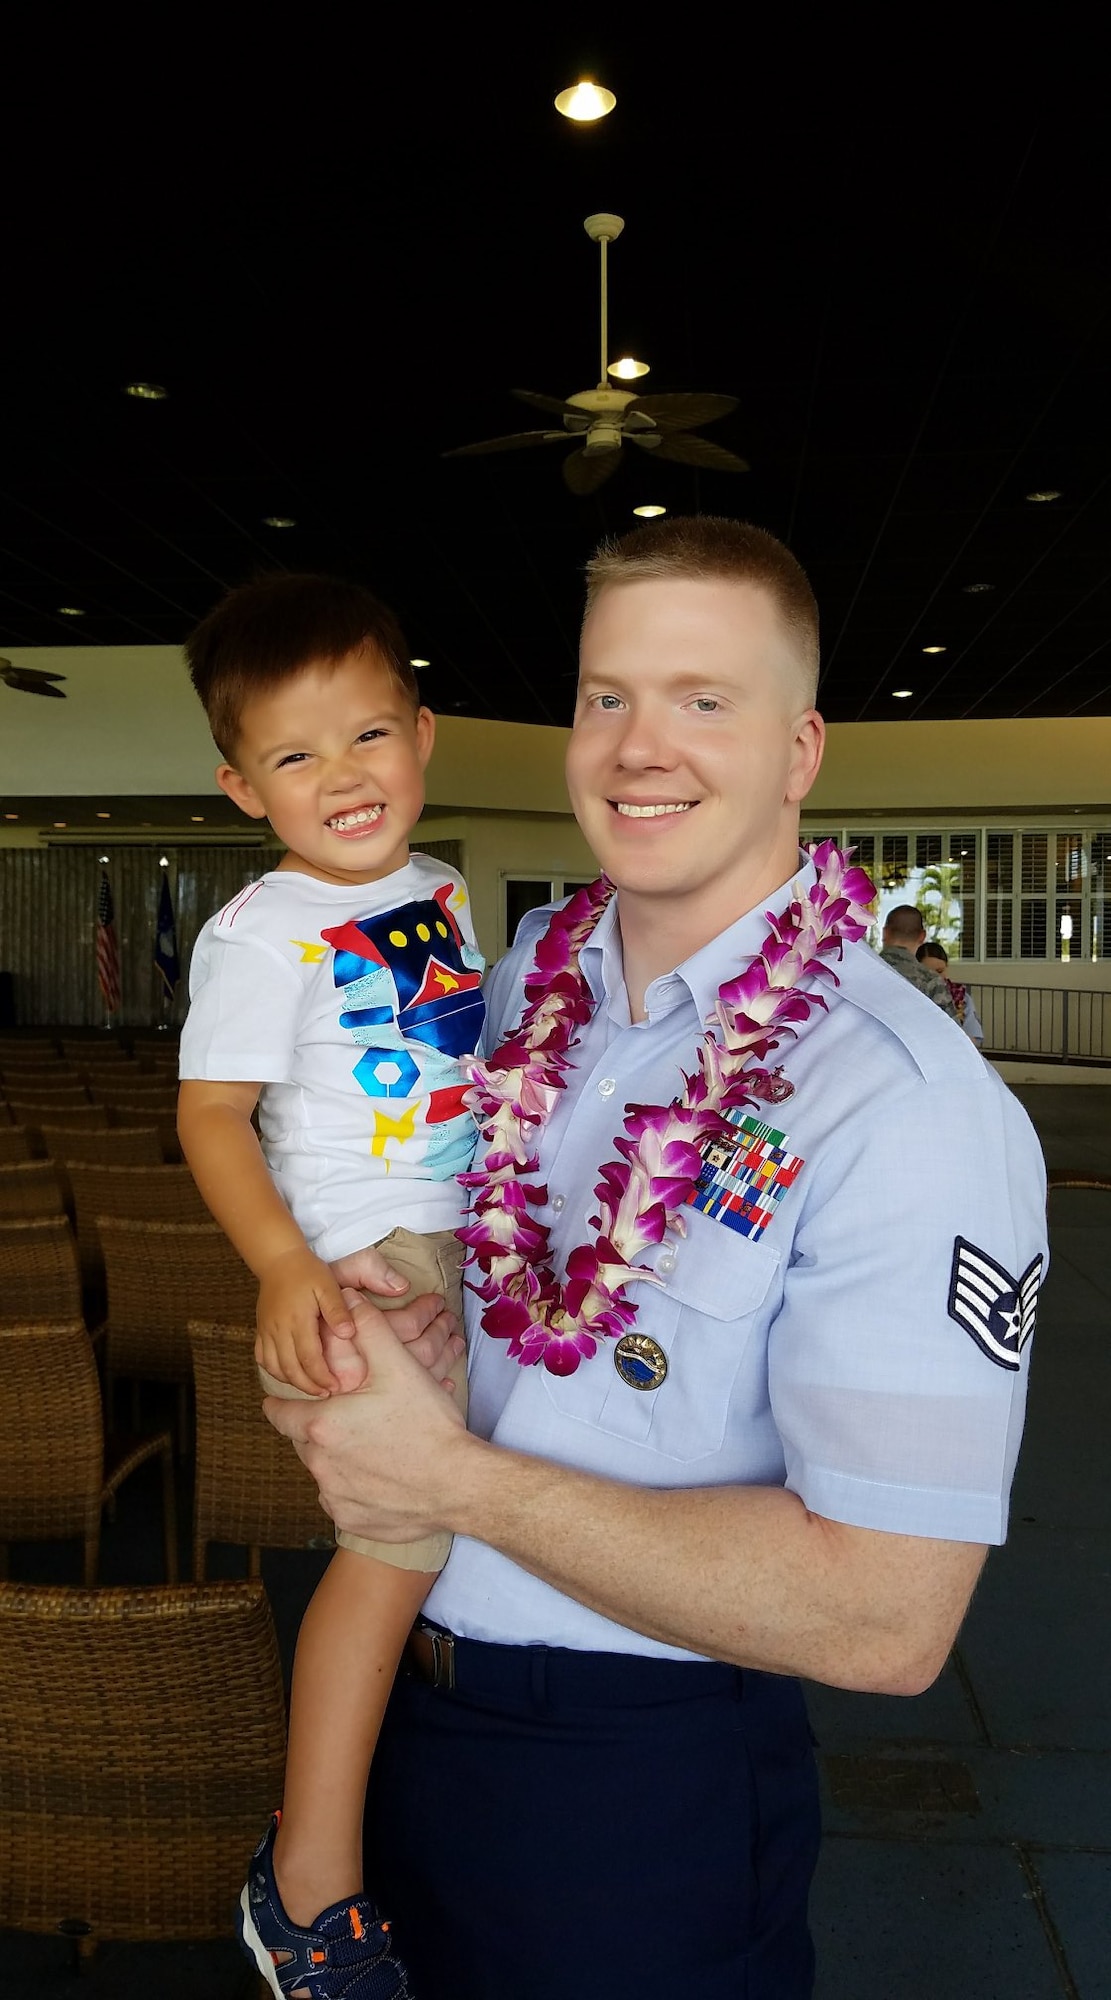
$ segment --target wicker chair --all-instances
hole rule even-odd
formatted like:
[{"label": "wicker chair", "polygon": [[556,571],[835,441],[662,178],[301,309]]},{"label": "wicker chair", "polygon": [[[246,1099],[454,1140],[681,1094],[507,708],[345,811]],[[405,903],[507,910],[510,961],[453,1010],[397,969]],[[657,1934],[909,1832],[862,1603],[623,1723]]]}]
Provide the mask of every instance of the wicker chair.
[{"label": "wicker chair", "polygon": [[192,1350],[196,1400],[196,1468],[193,1554],[194,1580],[203,1582],[209,1541],[247,1545],[250,1576],[260,1575],[262,1547],[303,1547],[331,1539],[330,1524],[321,1508],[316,1486],[287,1441],[272,1429],[261,1410],[262,1393],[253,1356],[254,1320],[248,1326],[189,1321],[188,1332]]},{"label": "wicker chair", "polygon": [[84,1546],[84,1582],[91,1587],[96,1577],[102,1511],[131,1472],[157,1456],[162,1462],[164,1553],[168,1581],[177,1579],[177,1534],[171,1434],[167,1431],[118,1442],[106,1460],[100,1386],[91,1344],[82,1320],[49,1321],[41,1319],[23,1324],[0,1323],[0,1434],[16,1445],[0,1454],[0,1546],[11,1542],[80,1537]]},{"label": "wicker chair", "polygon": [[[27,1129],[21,1126],[8,1123],[0,1123],[0,1164],[8,1164],[28,1160],[32,1157],[30,1138]],[[0,1107],[1,1116],[6,1107]]]},{"label": "wicker chair", "polygon": [[38,1101],[21,1106],[17,1112],[17,1121],[25,1126],[31,1137],[32,1147],[38,1149],[41,1158],[45,1150],[41,1136],[43,1126],[54,1128],[62,1126],[71,1130],[105,1130],[117,1122],[107,1108],[101,1105],[46,1102]]},{"label": "wicker chair", "polygon": [[107,1318],[106,1383],[111,1415],[115,1380],[119,1377],[173,1382],[179,1386],[178,1431],[183,1444],[187,1433],[187,1390],[192,1380],[192,1361],[187,1328],[191,1318],[249,1324],[254,1318],[257,1282],[215,1222],[182,1224],[117,1218],[101,1213],[98,1222],[107,1286]]},{"label": "wicker chair", "polygon": [[74,1062],[109,1062],[128,1059],[127,1052],[119,1041],[101,1034],[95,1034],[84,1037],[60,1037],[58,1046],[64,1058]]},{"label": "wicker chair", "polygon": [[82,1315],[82,1293],[75,1240],[66,1216],[0,1218],[0,1323],[80,1319]]},{"label": "wicker chair", "polygon": [[0,1808],[0,1906],[5,1924],[17,1930],[54,1933],[67,1918],[90,1926],[78,1949],[87,1958],[100,1940],[197,1940],[231,1936],[230,1922],[251,1850],[282,1788],[285,1726],[281,1673],[272,1615],[261,1583],[242,1581],[173,1588],[82,1590],[0,1586],[0,1749],[5,1777]]},{"label": "wicker chair", "polygon": [[61,1185],[52,1162],[38,1159],[0,1164],[0,1217],[18,1217],[64,1215],[65,1207]]},{"label": "wicker chair", "polygon": [[[72,1195],[82,1282],[90,1294],[90,1305],[103,1307],[104,1265],[97,1216],[120,1217],[131,1220],[176,1223],[207,1222],[211,1220],[187,1167],[162,1164],[160,1149],[155,1156],[158,1164],[129,1163],[124,1160],[90,1159],[82,1152],[67,1150],[64,1166]],[[141,1139],[149,1146],[150,1130],[114,1131],[84,1136],[91,1142]]]},{"label": "wicker chair", "polygon": [[4,1095],[9,1104],[18,1109],[27,1104],[36,1106],[56,1104],[60,1105],[87,1106],[91,1101],[85,1086],[79,1079],[62,1078],[56,1081],[40,1074],[32,1077],[26,1075],[5,1085]]}]

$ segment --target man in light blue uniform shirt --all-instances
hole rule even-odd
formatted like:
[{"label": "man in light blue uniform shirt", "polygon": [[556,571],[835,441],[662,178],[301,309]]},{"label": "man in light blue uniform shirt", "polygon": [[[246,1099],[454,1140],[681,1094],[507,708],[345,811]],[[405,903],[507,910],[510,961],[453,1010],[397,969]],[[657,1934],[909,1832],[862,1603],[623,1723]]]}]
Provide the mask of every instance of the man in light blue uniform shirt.
[{"label": "man in light blue uniform shirt", "polygon": [[[921,1692],[943,1667],[989,1545],[1003,1540],[1045,1244],[1044,1176],[1037,1141],[1017,1101],[931,1002],[849,942],[817,1007],[775,1049],[776,1094],[748,1109],[746,1206],[739,1227],[713,1178],[726,1154],[703,1154],[713,1192],[644,1257],[661,1282],[632,1288],[647,1364],[623,1369],[612,1341],[566,1376],[522,1365],[470,1318],[471,1432],[371,1309],[358,1313],[377,1387],[322,1409],[286,1403],[267,1412],[301,1447],[330,1513],[353,1533],[403,1540],[444,1527],[457,1536],[370,1782],[370,1834],[420,2000],[672,1999],[804,2000],[813,1983],[805,1900],[818,1844],[813,1759],[796,1676],[893,1694]],[[815,878],[798,845],[799,808],[821,764],[816,607],[795,558],[760,529],[704,518],[659,522],[600,552],[591,569],[567,781],[578,821],[616,891],[580,956],[593,1005],[540,1141],[538,1170],[556,1272],[591,1233],[598,1179],[630,1105],[668,1105],[680,1090],[719,992],[764,945],[770,924]],[[488,985],[488,1050],[512,1031],[549,911],[531,913]],[[946,1174],[906,1138],[925,1121],[946,1134]]]}]

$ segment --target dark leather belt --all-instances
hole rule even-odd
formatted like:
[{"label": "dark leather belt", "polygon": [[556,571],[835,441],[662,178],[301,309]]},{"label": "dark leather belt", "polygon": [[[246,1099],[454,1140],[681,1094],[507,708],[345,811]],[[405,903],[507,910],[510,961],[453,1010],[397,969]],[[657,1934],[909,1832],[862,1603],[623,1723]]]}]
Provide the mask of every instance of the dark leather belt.
[{"label": "dark leather belt", "polygon": [[411,1632],[406,1643],[405,1664],[416,1677],[436,1688],[450,1691],[455,1686],[454,1635],[429,1626],[417,1625]]},{"label": "dark leather belt", "polygon": [[461,1638],[422,1620],[407,1639],[403,1665],[410,1676],[440,1691],[529,1702],[537,1700],[626,1707],[726,1693],[735,1695],[773,1677],[751,1674],[721,1663],[608,1653],[584,1652],[538,1645],[507,1645]]}]

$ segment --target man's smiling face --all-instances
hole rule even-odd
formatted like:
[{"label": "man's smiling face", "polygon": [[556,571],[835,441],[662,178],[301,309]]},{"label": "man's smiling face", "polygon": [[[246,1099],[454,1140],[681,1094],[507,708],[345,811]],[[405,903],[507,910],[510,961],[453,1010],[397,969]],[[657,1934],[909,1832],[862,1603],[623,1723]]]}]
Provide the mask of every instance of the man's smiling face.
[{"label": "man's smiling face", "polygon": [[821,720],[807,704],[798,662],[771,595],[761,586],[728,580],[664,578],[609,585],[597,597],[583,627],[578,695],[566,777],[575,814],[598,861],[623,895],[660,910],[681,901],[686,918],[708,941],[790,876],[797,859],[798,806],[817,774],[823,739]]}]

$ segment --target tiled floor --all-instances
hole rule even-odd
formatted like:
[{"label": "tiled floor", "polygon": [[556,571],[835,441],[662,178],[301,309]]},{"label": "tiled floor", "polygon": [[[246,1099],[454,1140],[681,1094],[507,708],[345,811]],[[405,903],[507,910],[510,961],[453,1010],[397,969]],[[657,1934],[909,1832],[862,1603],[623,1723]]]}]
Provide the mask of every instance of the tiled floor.
[{"label": "tiled floor", "polygon": [[[911,1701],[808,1690],[823,1768],[827,1834],[812,1901],[821,2000],[1111,2000],[1111,1478],[1111,1194],[1069,1190],[1051,1198],[1052,1267],[1045,1286],[1033,1369],[1028,1426],[1014,1497],[1010,1542],[992,1556],[953,1659],[930,1692]],[[65,1941],[0,1935],[0,1991],[49,2000],[102,1994],[116,2000],[231,2000],[257,1990],[233,1946],[102,1946],[90,1972],[78,1980]],[[1111,1170],[1111,1088],[1044,1084],[1018,1089],[1040,1131],[1050,1167]],[[141,1521],[123,1516],[105,1543],[104,1581],[157,1573],[156,1518],[140,1507]],[[300,1611],[323,1559],[306,1554],[270,1557],[265,1569],[287,1657]]]}]

